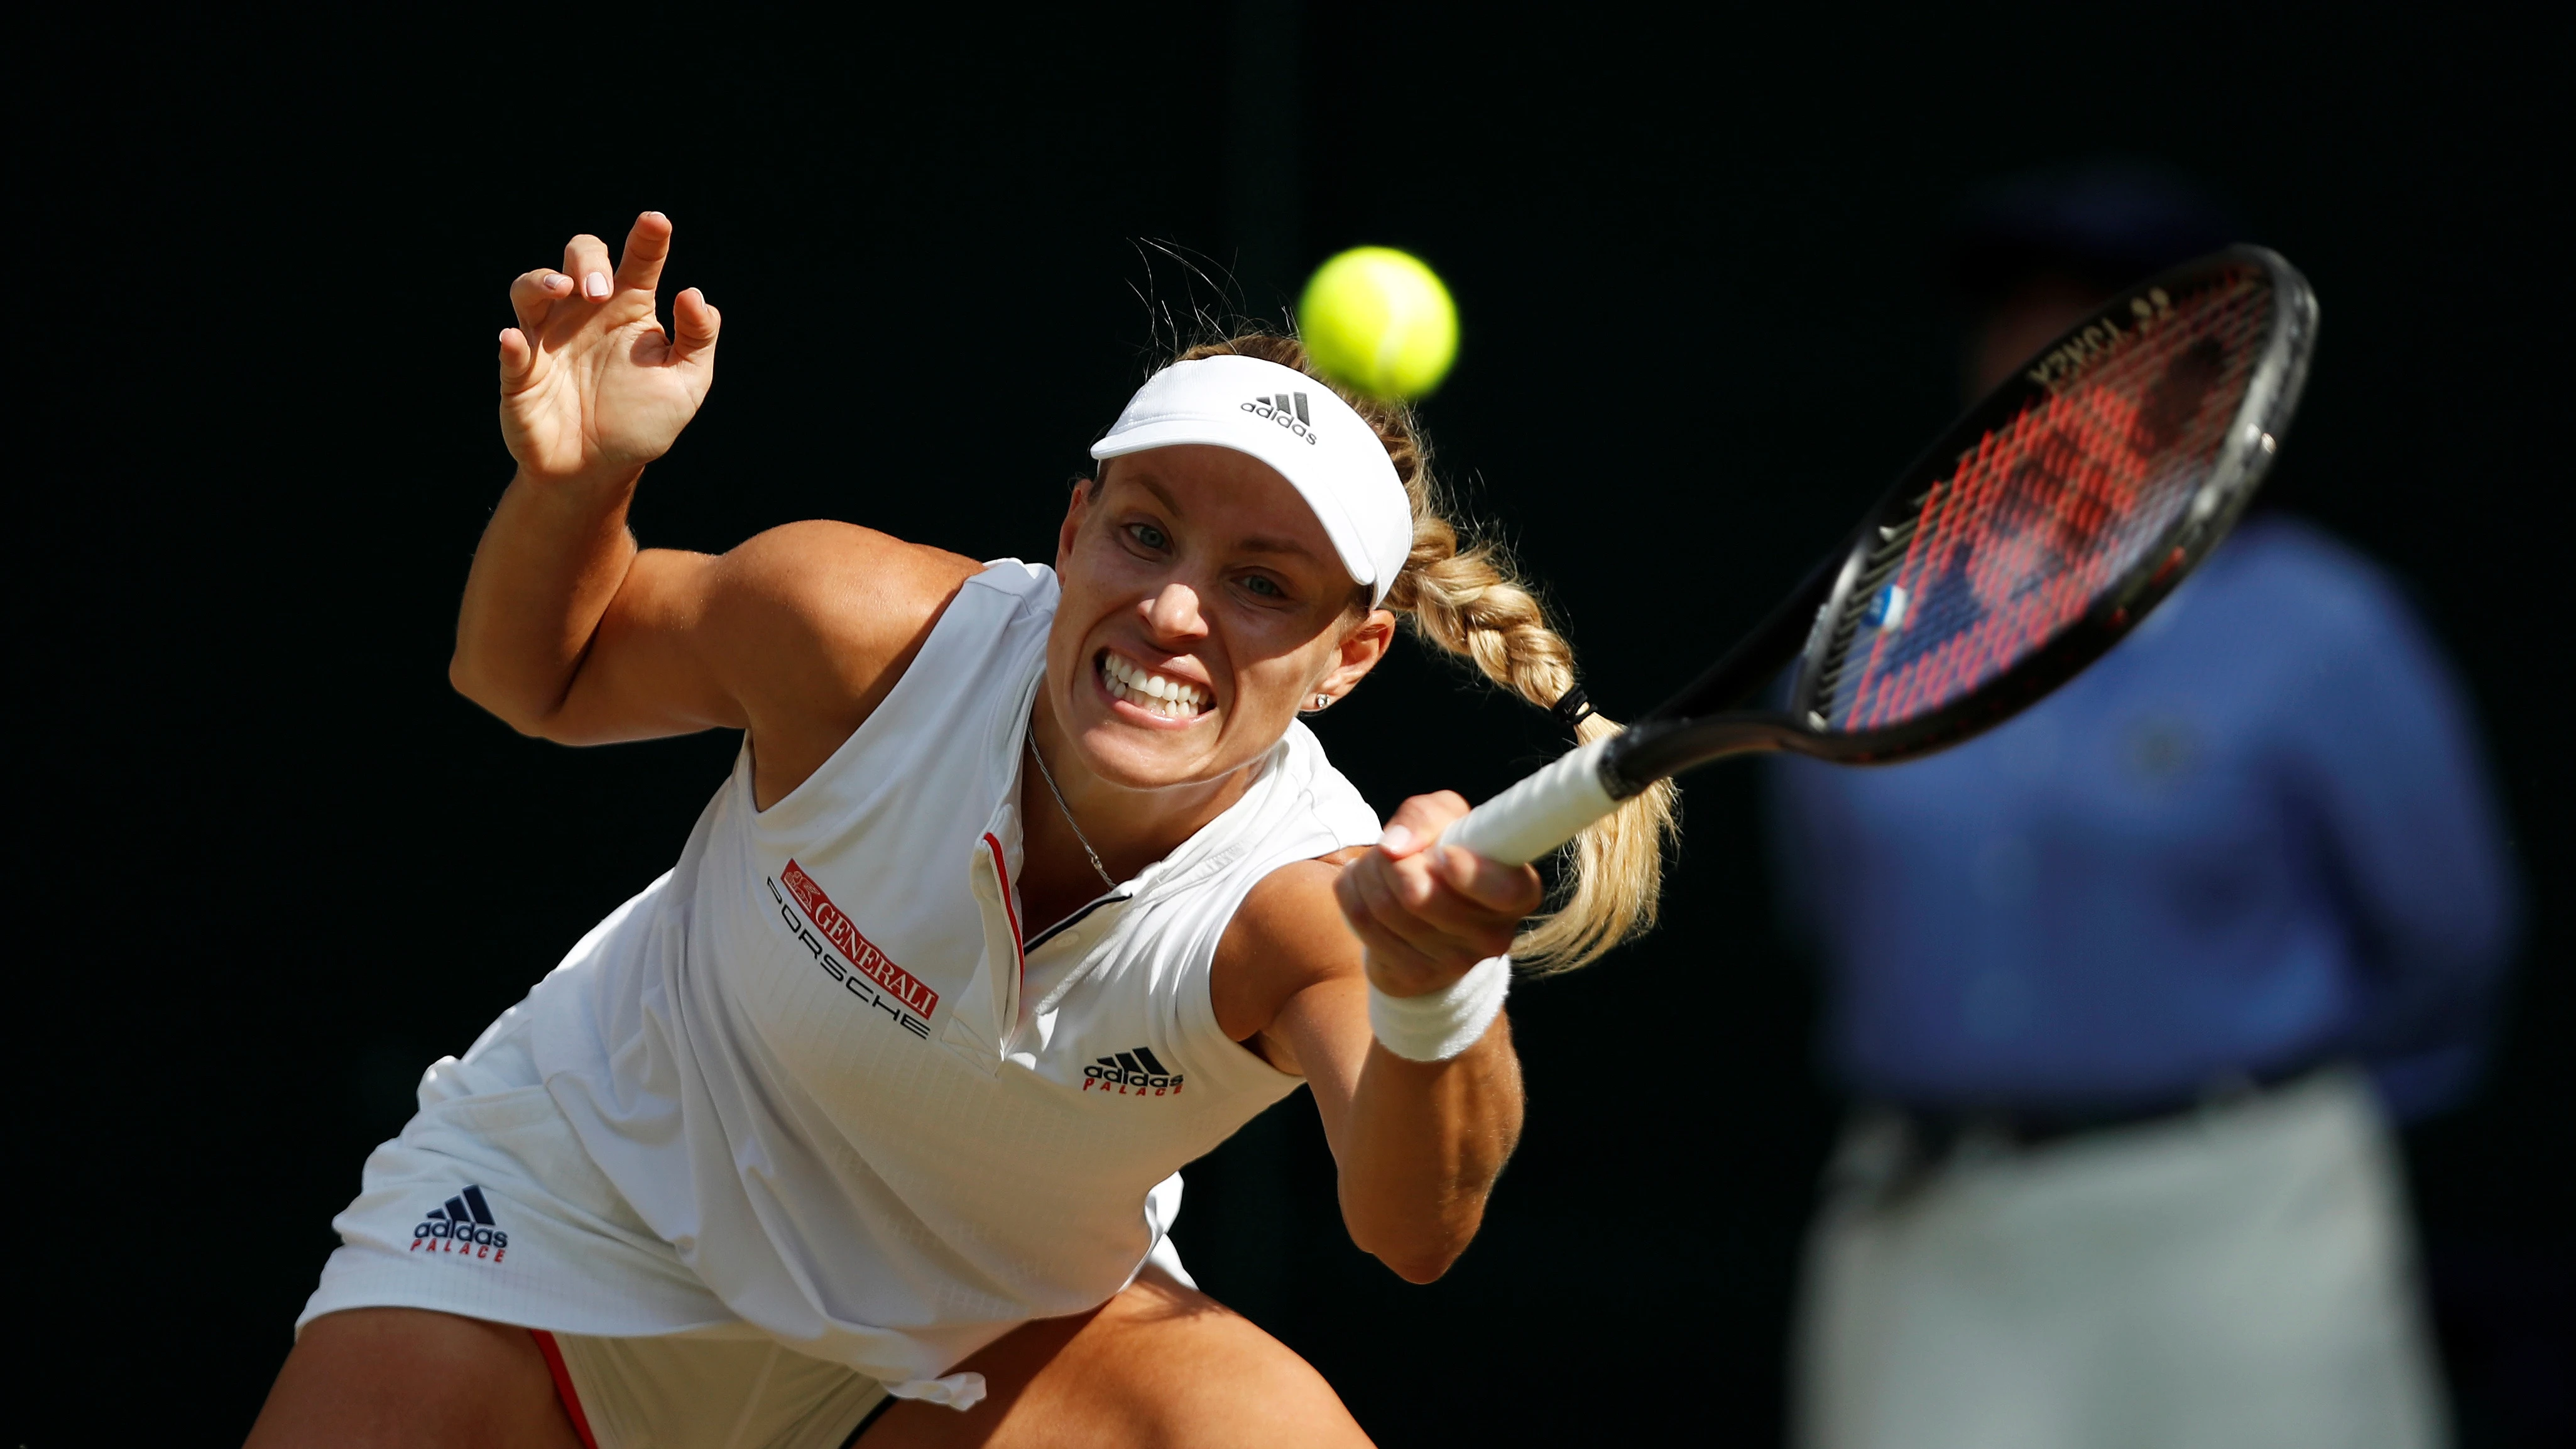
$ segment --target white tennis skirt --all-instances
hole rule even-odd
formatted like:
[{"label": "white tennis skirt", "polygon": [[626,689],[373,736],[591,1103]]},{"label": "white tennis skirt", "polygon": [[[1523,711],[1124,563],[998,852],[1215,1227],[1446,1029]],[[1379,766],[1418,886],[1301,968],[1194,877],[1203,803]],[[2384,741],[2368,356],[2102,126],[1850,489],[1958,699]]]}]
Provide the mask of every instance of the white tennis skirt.
[{"label": "white tennis skirt", "polygon": [[342,1239],[296,1326],[342,1308],[385,1306],[424,1308],[562,1333],[610,1337],[692,1334],[722,1337],[761,1336],[705,1288],[672,1247],[649,1228],[590,1160],[537,1074],[528,1046],[524,1008],[515,1007],[495,1022],[463,1059],[441,1059],[421,1079],[418,1114],[365,1162],[360,1195],[332,1222]]},{"label": "white tennis skirt", "polygon": [[423,1076],[417,1116],[367,1159],[361,1194],[333,1223],[342,1238],[296,1326],[344,1308],[399,1307],[436,1310],[535,1330],[568,1412],[591,1449],[707,1445],[837,1449],[887,1401],[886,1386],[848,1367],[804,1356],[737,1318],[697,1280],[672,1247],[650,1231],[588,1158],[542,1084],[524,1042],[524,1017],[514,1008],[462,1059],[442,1059]]}]

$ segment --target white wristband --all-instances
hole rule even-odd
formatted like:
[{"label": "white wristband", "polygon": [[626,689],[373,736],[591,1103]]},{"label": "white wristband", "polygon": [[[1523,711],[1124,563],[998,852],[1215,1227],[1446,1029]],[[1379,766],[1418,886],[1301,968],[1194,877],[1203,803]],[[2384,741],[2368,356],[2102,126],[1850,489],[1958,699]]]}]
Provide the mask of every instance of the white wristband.
[{"label": "white wristband", "polygon": [[1379,1042],[1396,1055],[1415,1061],[1434,1062],[1455,1057],[1479,1041],[1502,1009],[1511,981],[1509,956],[1496,956],[1482,961],[1445,989],[1409,997],[1391,997],[1370,983],[1368,993],[1370,1027]]}]

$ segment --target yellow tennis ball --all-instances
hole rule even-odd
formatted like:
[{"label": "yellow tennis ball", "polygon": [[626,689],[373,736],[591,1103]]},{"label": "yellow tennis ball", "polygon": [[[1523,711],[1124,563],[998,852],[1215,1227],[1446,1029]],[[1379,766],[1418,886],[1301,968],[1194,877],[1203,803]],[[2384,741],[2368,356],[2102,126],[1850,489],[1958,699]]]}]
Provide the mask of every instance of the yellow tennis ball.
[{"label": "yellow tennis ball", "polygon": [[1300,331],[1310,358],[1325,375],[1357,390],[1380,398],[1403,399],[1426,395],[1438,385],[1455,359],[1459,320],[1450,293],[1437,275],[1419,259],[1393,248],[1366,246],[1345,251],[1327,260],[1309,280],[1298,307]]}]

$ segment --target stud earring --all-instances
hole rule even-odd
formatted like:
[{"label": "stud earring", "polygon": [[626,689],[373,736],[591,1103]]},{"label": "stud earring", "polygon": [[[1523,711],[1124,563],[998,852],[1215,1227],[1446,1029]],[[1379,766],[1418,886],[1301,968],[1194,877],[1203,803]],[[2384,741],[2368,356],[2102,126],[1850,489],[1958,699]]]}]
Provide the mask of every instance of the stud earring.
[{"label": "stud earring", "polygon": [[1328,708],[1332,701],[1329,695],[1319,693],[1316,697],[1311,712],[1320,712]]}]

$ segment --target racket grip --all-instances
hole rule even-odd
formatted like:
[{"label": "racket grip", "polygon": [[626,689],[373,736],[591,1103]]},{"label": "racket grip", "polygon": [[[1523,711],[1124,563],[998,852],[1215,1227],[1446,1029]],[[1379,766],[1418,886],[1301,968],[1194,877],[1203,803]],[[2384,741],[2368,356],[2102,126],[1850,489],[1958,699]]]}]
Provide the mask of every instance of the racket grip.
[{"label": "racket grip", "polygon": [[1611,813],[1619,804],[1602,785],[1599,766],[1603,755],[1616,736],[1609,736],[1577,748],[1473,809],[1444,832],[1443,843],[1461,846],[1503,865],[1524,865],[1557,849],[1590,824]]}]

